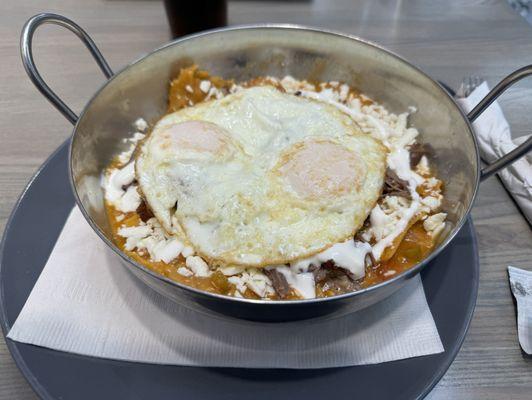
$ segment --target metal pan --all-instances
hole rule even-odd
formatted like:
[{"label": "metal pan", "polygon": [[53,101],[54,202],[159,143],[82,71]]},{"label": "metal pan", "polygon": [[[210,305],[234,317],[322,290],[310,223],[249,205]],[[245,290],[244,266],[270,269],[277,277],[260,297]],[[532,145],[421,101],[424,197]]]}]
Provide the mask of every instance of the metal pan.
[{"label": "metal pan", "polygon": [[[168,298],[200,311],[262,321],[281,321],[341,315],[367,307],[384,299],[403,286],[407,280],[415,276],[450,243],[467,219],[481,181],[519,158],[532,149],[532,138],[510,153],[481,170],[478,145],[470,125],[496,98],[517,81],[532,74],[532,65],[519,69],[505,78],[466,116],[440,85],[412,64],[382,47],[359,38],[326,30],[290,25],[263,25],[241,26],[209,31],[177,40],[153,51],[114,74],[94,43],[84,30],[67,18],[53,14],[40,14],[31,18],[24,27],[21,39],[21,49],[24,66],[30,78],[41,92],[74,126],[70,149],[70,177],[76,201],[87,221],[102,240],[112,249],[127,268],[145,283]],[[448,215],[448,229],[442,234],[440,242],[426,259],[408,270],[387,281],[360,291],[328,298],[291,301],[270,301],[235,298],[201,291],[169,280],[132,260],[115,246],[106,217],[100,180],[101,173],[115,155],[125,149],[122,140],[130,131],[132,122],[139,117],[155,121],[166,111],[168,82],[183,67],[195,63],[214,74],[239,81],[266,75],[282,77],[289,74],[297,78],[344,81],[384,105],[393,112],[401,112],[414,105],[419,111],[412,116],[412,123],[419,129],[421,142],[428,143],[436,150],[433,162],[446,187],[443,209]],[[47,86],[36,69],[32,54],[32,39],[36,28],[46,22],[65,27],[77,35],[89,50],[107,79],[78,116]]]}]

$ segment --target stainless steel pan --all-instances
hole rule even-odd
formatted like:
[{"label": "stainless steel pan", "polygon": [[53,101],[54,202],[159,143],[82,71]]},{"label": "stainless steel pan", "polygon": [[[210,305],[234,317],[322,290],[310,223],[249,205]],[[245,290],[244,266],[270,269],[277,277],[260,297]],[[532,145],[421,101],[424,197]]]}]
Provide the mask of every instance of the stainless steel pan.
[{"label": "stainless steel pan", "polygon": [[[41,92],[74,126],[70,149],[70,173],[72,186],[78,206],[93,229],[132,273],[155,290],[174,301],[203,312],[264,321],[281,321],[338,315],[365,308],[389,296],[417,274],[450,243],[469,215],[480,181],[508,165],[532,149],[532,139],[496,162],[481,170],[478,146],[470,125],[491,103],[511,85],[532,73],[532,65],[521,68],[502,80],[468,116],[464,115],[451,96],[436,82],[416,67],[388,50],[360,38],[324,30],[290,25],[258,25],[233,27],[210,31],[176,40],[135,61],[114,74],[90,37],[76,24],[63,16],[51,14],[39,14],[30,19],[24,27],[21,39],[21,49],[24,66],[30,78]],[[410,121],[420,130],[420,140],[434,147],[438,174],[445,184],[445,201],[442,209],[448,214],[449,226],[438,245],[424,261],[390,280],[363,290],[330,298],[293,301],[267,301],[243,299],[208,293],[176,283],[148,269],[129,258],[114,245],[105,213],[100,178],[102,171],[116,154],[124,150],[123,140],[131,131],[131,123],[140,116],[153,122],[166,111],[169,80],[183,67],[193,62],[216,75],[241,81],[266,74],[281,77],[289,74],[297,78],[343,81],[357,88],[395,113],[404,112],[410,105],[419,108]],[[36,28],[45,23],[57,24],[75,33],[87,47],[108,80],[99,89],[78,116],[47,86],[36,69],[32,55],[32,39]]]}]

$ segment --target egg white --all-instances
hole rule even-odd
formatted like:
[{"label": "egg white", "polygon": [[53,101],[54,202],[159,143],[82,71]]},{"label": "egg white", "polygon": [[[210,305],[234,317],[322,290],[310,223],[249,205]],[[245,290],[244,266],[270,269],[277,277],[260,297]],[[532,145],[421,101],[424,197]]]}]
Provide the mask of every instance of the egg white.
[{"label": "egg white", "polygon": [[211,263],[226,265],[262,266],[285,263],[310,256],[348,238],[359,229],[379,197],[384,179],[386,151],[380,142],[361,132],[351,118],[328,104],[283,93],[272,87],[253,87],[220,99],[204,103],[167,115],[161,119],[139,149],[136,161],[136,175],[145,200],[165,229],[192,245],[199,254]]}]

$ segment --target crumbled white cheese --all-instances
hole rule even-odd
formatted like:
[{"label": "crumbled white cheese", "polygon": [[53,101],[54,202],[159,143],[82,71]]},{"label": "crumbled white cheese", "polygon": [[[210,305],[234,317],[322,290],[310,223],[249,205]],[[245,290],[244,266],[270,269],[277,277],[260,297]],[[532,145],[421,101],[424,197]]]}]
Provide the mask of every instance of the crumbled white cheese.
[{"label": "crumbled white cheese", "polygon": [[249,268],[242,275],[244,280],[247,287],[260,297],[263,298],[269,294],[273,294],[274,292],[270,279],[261,271],[257,269],[253,268]]},{"label": "crumbled white cheese", "polygon": [[244,293],[248,288],[260,297],[264,298],[275,293],[270,280],[261,270],[254,268],[249,268],[240,273],[228,277],[228,281],[234,285],[238,292]]},{"label": "crumbled white cheese", "polygon": [[429,216],[423,223],[423,226],[426,231],[431,234],[431,236],[435,238],[441,233],[445,226],[445,221],[447,214],[445,213],[440,213]]},{"label": "crumbled white cheese", "polygon": [[150,259],[155,262],[162,262],[169,263],[180,255],[183,245],[180,241],[175,238],[170,237],[164,230],[159,223],[156,218],[152,218],[145,223],[143,221],[140,225],[131,227],[123,227],[119,229],[118,234],[126,239],[125,249],[129,250],[146,251],[150,254]]},{"label": "crumbled white cheese", "polygon": [[139,132],[135,132],[131,138],[130,137],[129,142],[136,144],[137,143],[146,137],[147,136],[143,133]]},{"label": "crumbled white cheese", "polygon": [[[404,129],[403,133],[398,136],[391,138],[390,142],[393,146],[398,147],[402,147],[411,145],[415,143],[416,138],[419,134],[416,128],[409,128],[405,129]],[[400,114],[403,115],[407,115],[405,114]]]},{"label": "crumbled white cheese", "polygon": [[144,224],[139,226],[129,227],[124,227],[119,229],[118,234],[126,239],[125,248],[126,250],[130,251],[138,247],[140,241],[152,233],[152,228]]},{"label": "crumbled white cheese", "polygon": [[267,77],[274,82],[277,82],[281,84],[284,89],[289,93],[293,93],[304,90],[311,91],[315,89],[313,85],[305,81],[299,81],[290,76],[286,76],[280,80],[273,77]]},{"label": "crumbled white cheese", "polygon": [[126,191],[119,201],[115,202],[116,208],[123,212],[130,212],[134,211],[138,208],[141,203],[141,199],[136,186],[132,185]]},{"label": "crumbled white cheese", "polygon": [[119,154],[117,158],[120,164],[124,164],[130,161],[131,158],[136,146],[133,144],[132,144],[129,149]]},{"label": "crumbled white cheese", "polygon": [[265,282],[263,281],[253,280],[249,280],[246,282],[246,286],[261,298],[267,297],[266,296],[267,292],[267,287]]},{"label": "crumbled white cheese", "polygon": [[395,120],[394,129],[398,132],[399,136],[403,136],[407,128],[407,121],[408,115],[407,113],[404,113],[397,115],[397,119]]},{"label": "crumbled white cheese", "polygon": [[184,247],[181,252],[184,258],[194,255],[194,249],[192,247],[188,246],[184,246]]},{"label": "crumbled white cheese", "polygon": [[202,92],[207,93],[208,93],[211,87],[211,82],[207,80],[202,80],[200,83],[199,87]]},{"label": "crumbled white cheese", "polygon": [[177,270],[178,273],[183,276],[188,277],[193,276],[192,270],[191,272],[188,268],[183,267],[179,267]]},{"label": "crumbled white cheese", "polygon": [[164,246],[158,249],[156,253],[156,261],[162,261],[166,263],[169,263],[180,255],[181,251],[183,248],[183,244],[179,240],[175,239],[166,240]]},{"label": "crumbled white cheese", "polygon": [[429,211],[435,211],[441,207],[442,197],[442,196],[435,197],[433,196],[428,196],[421,199],[421,203],[429,208]]},{"label": "crumbled white cheese", "polygon": [[339,97],[341,101],[343,101],[347,100],[347,97],[349,93],[349,86],[345,85],[347,84],[343,84],[340,86],[340,90]]},{"label": "crumbled white cheese", "polygon": [[224,97],[225,96],[223,91],[222,90],[215,87],[216,86],[211,86],[205,98],[207,100],[214,98],[216,99],[220,99]]},{"label": "crumbled white cheese", "polygon": [[138,118],[134,123],[135,128],[139,131],[142,132],[144,132],[148,127],[148,125],[146,121],[142,118]]},{"label": "crumbled white cheese", "polygon": [[435,190],[440,184],[441,186],[441,181],[436,178],[432,177],[430,177],[424,181],[424,185],[427,189],[431,190]]},{"label": "crumbled white cheese", "polygon": [[427,157],[424,155],[423,155],[420,160],[416,167],[416,172],[421,175],[430,175],[430,169]]},{"label": "crumbled white cheese", "polygon": [[233,284],[236,287],[237,291],[244,294],[247,288],[245,280],[240,276],[236,275],[234,276],[230,276],[228,279],[229,282]]},{"label": "crumbled white cheese", "polygon": [[209,89],[209,90],[206,97],[207,100],[213,98],[219,99],[223,97],[223,92],[221,91],[217,88],[213,86]]},{"label": "crumbled white cheese", "polygon": [[[139,194],[135,185],[131,185],[135,178],[134,166],[134,162],[132,162],[120,169],[115,169],[109,172],[107,175],[103,176],[102,183],[105,190],[105,197],[118,211],[127,212],[135,211],[141,203],[141,199]],[[124,187],[130,185],[125,191]]]},{"label": "crumbled white cheese", "polygon": [[245,269],[244,267],[238,266],[227,266],[223,267],[220,267],[219,270],[226,276],[231,276],[236,275],[242,273]]},{"label": "crumbled white cheese", "polygon": [[208,265],[207,264],[201,257],[197,256],[190,256],[186,258],[186,265],[189,269],[193,271],[196,276],[203,277],[207,277],[211,275],[211,272]]},{"label": "crumbled white cheese", "polygon": [[142,225],[129,227],[123,227],[118,230],[118,234],[123,237],[126,238],[140,238],[145,237],[151,233],[152,233],[152,228],[146,224]]}]

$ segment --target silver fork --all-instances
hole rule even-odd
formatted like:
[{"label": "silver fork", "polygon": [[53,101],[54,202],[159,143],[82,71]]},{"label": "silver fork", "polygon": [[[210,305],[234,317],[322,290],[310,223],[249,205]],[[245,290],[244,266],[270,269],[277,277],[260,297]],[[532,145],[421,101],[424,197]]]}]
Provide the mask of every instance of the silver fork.
[{"label": "silver fork", "polygon": [[484,81],[480,76],[475,75],[471,75],[471,76],[463,78],[462,82],[458,90],[457,91],[456,96],[460,98],[468,97],[473,91],[475,89]]}]

